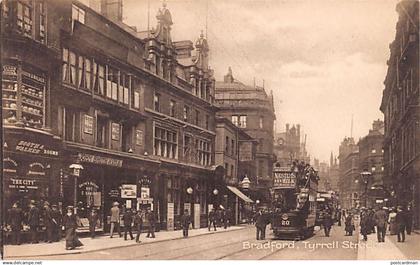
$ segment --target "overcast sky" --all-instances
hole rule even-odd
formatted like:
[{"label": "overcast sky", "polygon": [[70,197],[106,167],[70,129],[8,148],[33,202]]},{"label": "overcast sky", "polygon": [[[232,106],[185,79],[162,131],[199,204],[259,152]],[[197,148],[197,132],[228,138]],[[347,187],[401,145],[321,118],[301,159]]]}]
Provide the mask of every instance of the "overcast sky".
[{"label": "overcast sky", "polygon": [[[216,79],[221,81],[231,65],[235,79],[252,85],[254,76],[260,86],[265,79],[265,89],[274,91],[277,122],[277,132],[284,132],[286,123],[300,123],[302,128],[307,135],[307,143],[310,155],[329,162],[330,152],[338,153],[338,147],[344,136],[350,136],[352,114],[354,118],[353,136],[357,139],[367,134],[373,120],[384,117],[379,110],[389,54],[389,45],[395,37],[395,26],[398,18],[395,9],[397,0],[167,0],[167,8],[171,11],[173,22],[172,37],[174,41],[189,39],[195,42],[201,30],[205,31],[207,18],[207,34],[210,47],[210,63],[216,74]],[[127,24],[135,26],[140,30],[147,30],[147,0],[124,0],[124,19]],[[157,9],[163,5],[161,0],[150,0],[150,26],[155,27]]]}]

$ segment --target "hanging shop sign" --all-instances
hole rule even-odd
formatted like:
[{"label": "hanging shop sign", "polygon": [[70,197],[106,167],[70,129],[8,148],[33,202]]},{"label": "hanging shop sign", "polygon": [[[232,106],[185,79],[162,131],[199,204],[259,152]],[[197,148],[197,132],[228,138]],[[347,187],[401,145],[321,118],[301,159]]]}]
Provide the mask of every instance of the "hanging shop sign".
[{"label": "hanging shop sign", "polygon": [[80,162],[84,162],[89,163],[98,164],[117,167],[122,167],[123,161],[123,160],[105,157],[94,155],[82,153],[79,153],[78,156]]},{"label": "hanging shop sign", "polygon": [[135,199],[137,196],[137,185],[133,184],[122,184],[121,187],[121,198],[130,199]]},{"label": "hanging shop sign", "polygon": [[54,150],[42,144],[30,141],[27,141],[21,140],[17,142],[15,149],[17,151],[26,153],[43,155],[55,157],[58,157],[60,151]]}]

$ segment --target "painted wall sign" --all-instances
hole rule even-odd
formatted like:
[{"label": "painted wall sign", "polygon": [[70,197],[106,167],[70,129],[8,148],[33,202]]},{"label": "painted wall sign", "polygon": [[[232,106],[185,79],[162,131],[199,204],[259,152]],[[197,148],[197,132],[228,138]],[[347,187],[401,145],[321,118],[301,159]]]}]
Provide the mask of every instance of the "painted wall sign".
[{"label": "painted wall sign", "polygon": [[78,156],[78,157],[81,163],[82,162],[97,164],[112,166],[118,167],[122,167],[123,161],[123,160],[105,157],[94,155],[87,154],[83,153],[79,153]]},{"label": "painted wall sign", "polygon": [[4,65],[3,66],[2,74],[4,75],[15,76],[17,75],[17,68],[16,66]]},{"label": "painted wall sign", "polygon": [[84,117],[84,133],[91,134],[93,134],[93,117],[89,115],[85,114]]},{"label": "painted wall sign", "polygon": [[111,126],[111,136],[112,140],[117,140],[117,142],[120,138],[120,124],[116,123],[112,123]]},{"label": "painted wall sign", "polygon": [[43,144],[27,141],[22,140],[17,143],[15,150],[18,151],[28,153],[44,155],[57,157],[60,153],[56,150],[53,150],[46,147]]},{"label": "painted wall sign", "polygon": [[143,145],[143,131],[139,130],[136,130],[136,145],[140,145],[139,146]]},{"label": "painted wall sign", "polygon": [[25,76],[37,81],[41,83],[45,83],[45,78],[42,76],[41,76],[31,73],[28,72],[23,70],[22,73]]},{"label": "painted wall sign", "polygon": [[174,203],[168,203],[167,208],[167,227],[168,231],[173,231],[174,229]]},{"label": "painted wall sign", "polygon": [[198,203],[199,204],[194,204],[194,228],[196,229],[200,228],[200,204]]},{"label": "painted wall sign", "polygon": [[38,189],[38,184],[37,186],[36,180],[30,179],[25,179],[11,178],[10,181],[9,188],[12,189],[25,189],[23,190],[32,189]]},{"label": "painted wall sign", "polygon": [[121,187],[121,198],[131,199],[135,199],[137,196],[137,185],[133,184],[122,184]]}]

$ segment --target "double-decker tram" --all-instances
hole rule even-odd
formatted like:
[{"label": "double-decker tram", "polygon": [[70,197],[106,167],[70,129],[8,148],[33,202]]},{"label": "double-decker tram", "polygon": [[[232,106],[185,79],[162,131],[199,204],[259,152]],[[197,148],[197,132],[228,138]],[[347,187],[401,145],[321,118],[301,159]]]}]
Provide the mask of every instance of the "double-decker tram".
[{"label": "double-decker tram", "polygon": [[276,238],[285,239],[291,239],[300,240],[312,236],[314,231],[317,207],[316,206],[316,201],[318,182],[319,178],[316,171],[310,165],[303,162],[299,162],[295,161],[291,167],[281,167],[277,162],[273,169],[273,175],[272,202],[271,227]]}]

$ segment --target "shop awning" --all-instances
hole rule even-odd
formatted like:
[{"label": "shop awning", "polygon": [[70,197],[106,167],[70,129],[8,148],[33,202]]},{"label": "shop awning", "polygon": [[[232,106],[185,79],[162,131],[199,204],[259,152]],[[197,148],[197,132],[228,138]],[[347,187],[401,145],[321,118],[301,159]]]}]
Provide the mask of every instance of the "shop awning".
[{"label": "shop awning", "polygon": [[226,187],[231,191],[237,196],[244,201],[249,203],[253,203],[253,200],[248,197],[244,194],[238,189],[236,187],[228,186]]}]

